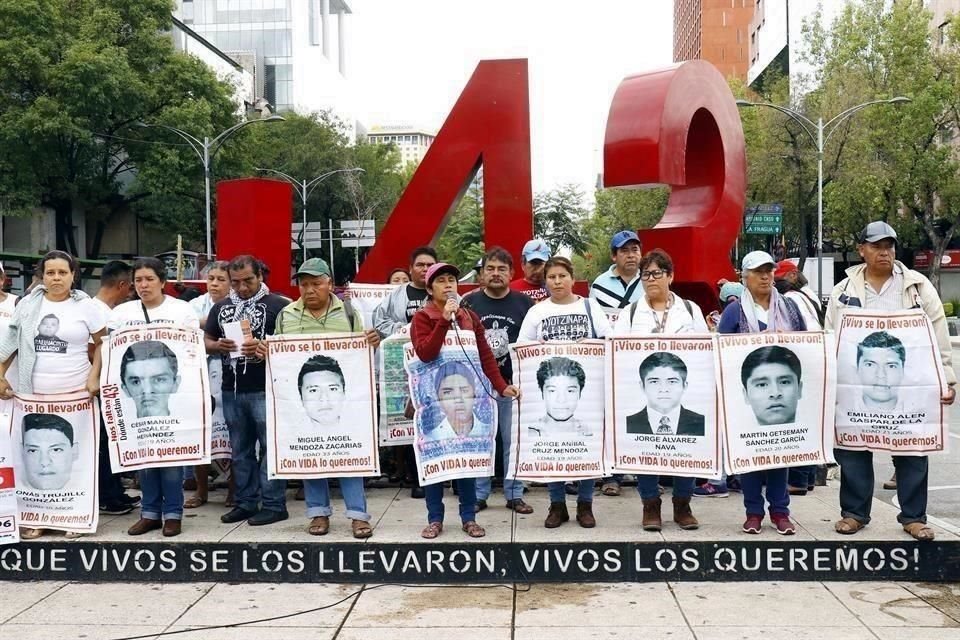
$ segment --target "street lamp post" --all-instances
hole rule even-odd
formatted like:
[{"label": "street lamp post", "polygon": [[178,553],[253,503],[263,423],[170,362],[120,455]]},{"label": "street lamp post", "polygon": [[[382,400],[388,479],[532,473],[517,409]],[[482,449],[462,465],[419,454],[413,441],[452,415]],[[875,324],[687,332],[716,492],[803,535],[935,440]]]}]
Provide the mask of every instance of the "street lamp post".
[{"label": "street lamp post", "polygon": [[[278,170],[258,167],[254,169],[259,172],[271,173],[279,176],[296,187],[302,203],[302,234],[304,235],[303,260],[305,262],[307,258],[307,250],[305,244],[305,237],[307,226],[307,201],[309,196],[316,187],[327,178],[339,173],[366,172],[363,168],[358,167],[337,169],[323,174],[308,181],[306,179],[298,180],[288,174]],[[331,270],[333,267],[333,256],[331,252],[330,261]]]},{"label": "street lamp post", "polygon": [[184,139],[201,160],[204,169],[205,187],[206,248],[208,262],[213,260],[212,239],[211,196],[211,162],[226,140],[237,131],[246,126],[257,123],[286,120],[281,116],[275,114],[262,119],[247,120],[232,126],[222,132],[211,140],[206,135],[202,140],[184,131],[168,125],[137,122],[135,126],[146,128],[161,128],[169,131]]},{"label": "street lamp post", "polygon": [[884,104],[897,104],[911,102],[911,99],[903,96],[888,99],[869,101],[847,109],[834,117],[825,124],[820,116],[816,123],[797,111],[771,103],[753,102],[737,99],[736,104],[741,107],[766,107],[774,109],[783,113],[798,123],[816,146],[818,161],[818,220],[817,259],[818,273],[817,292],[819,299],[823,300],[823,277],[822,273],[823,257],[823,167],[824,147],[830,136],[839,124],[857,112],[869,106]]}]

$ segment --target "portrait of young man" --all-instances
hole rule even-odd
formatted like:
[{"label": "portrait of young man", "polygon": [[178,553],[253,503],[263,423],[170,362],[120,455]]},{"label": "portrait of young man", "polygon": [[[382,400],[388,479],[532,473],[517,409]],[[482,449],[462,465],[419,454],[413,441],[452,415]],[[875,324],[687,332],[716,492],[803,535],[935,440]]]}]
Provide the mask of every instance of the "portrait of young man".
[{"label": "portrait of young man", "polygon": [[685,363],[677,356],[668,352],[656,352],[646,357],[639,367],[641,385],[647,400],[647,406],[640,412],[627,416],[627,434],[646,434],[700,436],[705,435],[705,417],[682,406],[682,400],[688,386],[688,371]]},{"label": "portrait of young man", "polygon": [[897,411],[903,409],[903,403],[899,396],[900,386],[903,380],[906,350],[902,342],[896,337],[884,331],[877,331],[866,336],[857,346],[857,357],[856,361],[858,378],[861,385],[861,392],[857,399],[856,410],[866,410]]},{"label": "portrait of young man", "polygon": [[802,376],[801,363],[794,352],[779,345],[773,345],[759,348],[751,352],[744,361],[741,367],[741,380],[746,402],[750,406],[758,424],[762,426],[795,423],[798,404],[802,394]]},{"label": "portrait of young man", "polygon": [[32,413],[23,415],[22,424],[22,456],[27,485],[35,489],[42,490],[62,490],[70,480],[74,462],[78,459],[79,451],[72,426],[66,419],[54,414],[39,414]]},{"label": "portrait of young man", "polygon": [[576,412],[586,380],[585,372],[579,363],[571,359],[563,357],[553,357],[541,362],[537,372],[537,381],[544,404],[545,413],[537,422],[536,426],[527,427],[529,434],[538,437],[546,437],[560,433],[573,433],[583,436],[592,436],[592,430],[589,425],[575,417]]},{"label": "portrait of young man", "polygon": [[482,421],[475,413],[476,401],[476,377],[467,364],[454,361],[442,364],[435,376],[435,394],[443,419],[431,430],[423,434],[424,440],[435,441],[468,437],[483,437],[491,434],[491,425]]},{"label": "portrait of young man", "polygon": [[137,418],[158,417],[170,416],[169,397],[179,389],[180,379],[176,354],[165,343],[149,340],[131,344],[122,357],[120,370],[121,388],[128,397],[132,398],[136,406]]},{"label": "portrait of young man", "polygon": [[339,425],[345,400],[345,379],[339,363],[334,359],[325,355],[316,355],[309,358],[302,366],[298,378],[298,389],[304,409],[313,427],[326,430]]}]

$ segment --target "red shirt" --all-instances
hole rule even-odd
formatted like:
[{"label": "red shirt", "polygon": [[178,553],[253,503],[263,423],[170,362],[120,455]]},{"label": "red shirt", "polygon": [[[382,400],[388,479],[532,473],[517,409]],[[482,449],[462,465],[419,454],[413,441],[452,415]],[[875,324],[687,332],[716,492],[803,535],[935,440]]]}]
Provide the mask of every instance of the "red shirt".
[{"label": "red shirt", "polygon": [[520,278],[511,282],[508,288],[522,293],[532,298],[535,302],[539,302],[549,297],[549,293],[544,286],[530,282],[524,278]]}]

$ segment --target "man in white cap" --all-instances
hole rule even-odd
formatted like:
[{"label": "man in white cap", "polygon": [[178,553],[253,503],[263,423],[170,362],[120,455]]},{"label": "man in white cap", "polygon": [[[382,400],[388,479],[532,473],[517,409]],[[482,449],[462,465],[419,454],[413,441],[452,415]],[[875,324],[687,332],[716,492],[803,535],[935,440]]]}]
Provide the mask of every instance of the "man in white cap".
[{"label": "man in white cap", "polygon": [[526,294],[536,302],[543,300],[550,296],[544,284],[545,278],[544,269],[545,263],[551,256],[551,250],[543,239],[535,238],[524,245],[522,252],[522,269],[525,277],[510,282],[510,289]]},{"label": "man in white cap", "polygon": [[[840,322],[843,309],[849,307],[866,308],[877,312],[922,308],[932,323],[948,385],[948,391],[941,399],[941,404],[948,405],[954,402],[956,378],[952,365],[952,350],[941,300],[936,290],[926,277],[895,259],[897,234],[890,225],[882,221],[876,221],[868,224],[861,232],[857,249],[865,263],[847,269],[847,277],[835,286],[828,305],[825,324],[827,330],[835,330]],[[853,535],[869,523],[874,487],[873,455],[871,451],[852,451],[835,449],[835,456],[842,469],[840,494],[841,518],[835,525],[837,533]],[[923,455],[893,455],[900,512],[897,518],[904,530],[917,540],[928,541],[935,539],[933,530],[926,526],[928,459]]]}]

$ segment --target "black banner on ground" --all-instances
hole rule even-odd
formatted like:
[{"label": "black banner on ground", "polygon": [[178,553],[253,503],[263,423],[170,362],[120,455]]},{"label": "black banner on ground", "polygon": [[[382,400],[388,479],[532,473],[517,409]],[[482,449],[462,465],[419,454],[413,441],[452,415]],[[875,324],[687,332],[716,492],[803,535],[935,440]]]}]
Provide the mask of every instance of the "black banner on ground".
[{"label": "black banner on ground", "polygon": [[865,542],[742,542],[523,544],[340,544],[106,543],[53,541],[26,543],[0,548],[0,580],[65,580],[99,582],[168,581],[386,583],[596,582],[794,580],[798,581],[906,580],[915,581],[954,581],[960,576],[960,543]]}]

